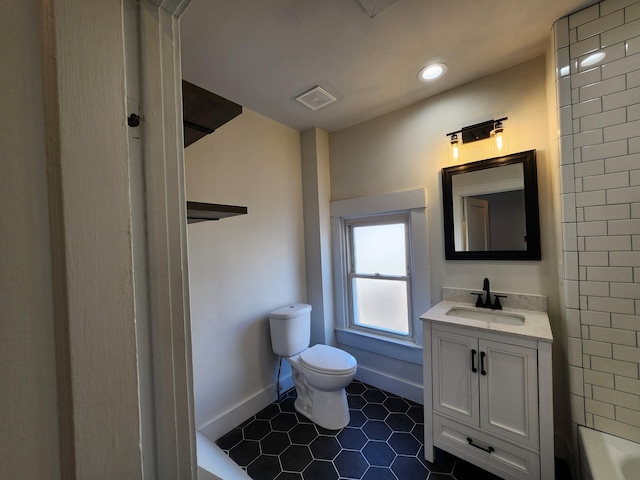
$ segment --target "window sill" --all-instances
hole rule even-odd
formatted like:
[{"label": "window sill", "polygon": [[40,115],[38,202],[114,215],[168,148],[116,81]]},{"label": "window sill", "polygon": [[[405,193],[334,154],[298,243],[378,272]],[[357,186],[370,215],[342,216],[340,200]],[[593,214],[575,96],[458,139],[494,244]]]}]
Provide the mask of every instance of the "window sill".
[{"label": "window sill", "polygon": [[411,341],[405,341],[373,334],[366,332],[335,328],[336,339],[339,344],[343,344],[363,350],[393,358],[411,363],[423,365],[423,348]]}]

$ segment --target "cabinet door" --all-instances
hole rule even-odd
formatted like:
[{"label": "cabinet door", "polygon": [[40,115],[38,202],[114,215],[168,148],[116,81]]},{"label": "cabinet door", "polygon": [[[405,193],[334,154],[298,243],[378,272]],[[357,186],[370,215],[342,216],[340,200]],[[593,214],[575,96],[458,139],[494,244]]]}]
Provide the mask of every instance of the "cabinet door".
[{"label": "cabinet door", "polygon": [[[432,338],[433,409],[449,416],[473,425],[479,426],[478,383],[478,339],[467,336],[434,330]],[[473,361],[476,372],[472,371],[472,361]]]},{"label": "cabinet door", "polygon": [[537,353],[535,349],[482,340],[478,341],[481,358],[480,367],[480,404],[481,428],[524,445],[537,449],[539,445],[538,414],[538,390]]}]

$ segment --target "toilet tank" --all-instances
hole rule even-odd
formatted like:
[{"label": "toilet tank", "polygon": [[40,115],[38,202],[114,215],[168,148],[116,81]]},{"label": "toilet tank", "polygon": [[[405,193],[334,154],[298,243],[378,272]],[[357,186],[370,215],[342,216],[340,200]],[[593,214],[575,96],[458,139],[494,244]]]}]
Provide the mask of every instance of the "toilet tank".
[{"label": "toilet tank", "polygon": [[269,315],[272,349],[277,355],[287,357],[298,354],[309,346],[310,340],[310,318],[311,306],[307,304],[294,304],[271,311]]}]

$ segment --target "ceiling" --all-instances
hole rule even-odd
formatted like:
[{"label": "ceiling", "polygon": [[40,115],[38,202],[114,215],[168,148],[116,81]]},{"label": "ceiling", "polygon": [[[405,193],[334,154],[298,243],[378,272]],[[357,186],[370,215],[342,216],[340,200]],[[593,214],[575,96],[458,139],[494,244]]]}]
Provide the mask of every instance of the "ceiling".
[{"label": "ceiling", "polygon": [[[351,126],[539,56],[545,53],[555,20],[593,3],[593,0],[414,0],[354,0],[193,0],[181,20],[182,67],[184,79],[261,114],[298,130],[318,127],[330,132]],[[295,97],[319,84],[338,99],[315,112],[297,102]],[[442,61],[448,65],[448,72],[440,79],[427,83],[418,80],[417,73],[425,64]],[[377,3],[390,5],[372,18],[363,6]]]}]

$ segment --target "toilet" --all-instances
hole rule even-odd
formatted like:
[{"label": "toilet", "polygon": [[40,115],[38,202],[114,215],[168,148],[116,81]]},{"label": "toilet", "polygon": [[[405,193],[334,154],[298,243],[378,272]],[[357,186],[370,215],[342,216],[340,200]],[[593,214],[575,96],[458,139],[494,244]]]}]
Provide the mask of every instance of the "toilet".
[{"label": "toilet", "polygon": [[353,380],[357,369],[357,361],[351,354],[334,347],[320,344],[309,347],[311,323],[311,306],[306,304],[293,304],[270,312],[269,316],[272,348],[275,354],[285,358],[292,367],[293,382],[297,392],[297,398],[294,405],[296,410],[321,427],[333,430],[341,429],[349,423],[350,418],[345,389]]}]

